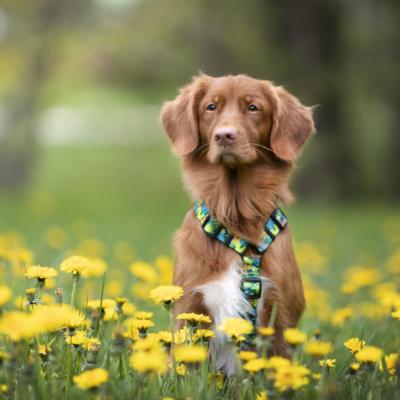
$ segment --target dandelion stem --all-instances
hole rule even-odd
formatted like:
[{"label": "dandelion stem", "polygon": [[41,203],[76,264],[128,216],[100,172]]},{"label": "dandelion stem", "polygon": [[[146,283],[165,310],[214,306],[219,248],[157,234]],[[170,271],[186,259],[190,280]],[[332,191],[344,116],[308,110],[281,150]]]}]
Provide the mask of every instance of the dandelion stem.
[{"label": "dandelion stem", "polygon": [[73,274],[73,282],[71,294],[71,300],[70,302],[71,306],[75,307],[75,299],[77,284],[80,276],[79,274],[75,274],[74,276]]}]

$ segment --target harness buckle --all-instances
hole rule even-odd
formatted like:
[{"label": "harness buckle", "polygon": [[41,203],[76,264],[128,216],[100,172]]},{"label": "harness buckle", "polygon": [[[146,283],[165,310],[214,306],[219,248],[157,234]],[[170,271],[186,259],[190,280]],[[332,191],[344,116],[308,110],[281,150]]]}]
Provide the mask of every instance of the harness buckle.
[{"label": "harness buckle", "polygon": [[257,300],[261,297],[262,287],[262,282],[260,278],[258,277],[242,277],[240,287],[242,291],[249,300]]}]

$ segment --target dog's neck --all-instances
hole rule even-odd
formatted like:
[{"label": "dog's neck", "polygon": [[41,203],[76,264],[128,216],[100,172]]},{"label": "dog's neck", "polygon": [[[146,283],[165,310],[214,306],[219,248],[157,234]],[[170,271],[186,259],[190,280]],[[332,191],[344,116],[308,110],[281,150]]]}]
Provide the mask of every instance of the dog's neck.
[{"label": "dog's neck", "polygon": [[288,180],[291,169],[290,165],[264,161],[248,166],[242,166],[232,169],[222,165],[211,164],[198,158],[188,157],[183,160],[183,173],[185,185],[195,200],[203,199],[213,216],[233,233],[254,243],[258,241],[263,224],[280,203],[290,203],[292,196],[287,185]]}]

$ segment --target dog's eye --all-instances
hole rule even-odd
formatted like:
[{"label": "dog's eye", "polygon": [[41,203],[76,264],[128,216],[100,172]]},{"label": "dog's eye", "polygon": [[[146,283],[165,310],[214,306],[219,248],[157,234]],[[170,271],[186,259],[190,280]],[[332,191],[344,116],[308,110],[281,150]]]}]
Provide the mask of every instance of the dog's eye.
[{"label": "dog's eye", "polygon": [[254,112],[259,111],[259,108],[254,104],[250,104],[248,107],[248,111]]},{"label": "dog's eye", "polygon": [[211,103],[207,105],[206,110],[211,111],[212,111],[216,110],[217,106],[215,105],[217,104]]}]

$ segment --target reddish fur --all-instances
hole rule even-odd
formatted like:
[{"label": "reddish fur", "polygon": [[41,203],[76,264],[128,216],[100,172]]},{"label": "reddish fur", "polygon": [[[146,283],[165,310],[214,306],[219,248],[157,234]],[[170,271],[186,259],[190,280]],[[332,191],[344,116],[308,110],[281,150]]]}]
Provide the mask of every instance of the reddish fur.
[{"label": "reddish fur", "polygon": [[[179,96],[172,102],[167,102],[162,111],[162,121],[176,153],[182,157],[182,168],[185,185],[194,200],[203,199],[214,216],[232,232],[257,244],[263,224],[277,205],[290,203],[292,197],[287,185],[294,161],[300,149],[313,132],[314,127],[311,111],[285,90],[267,81],[259,81],[243,75],[214,78],[202,75],[183,88]],[[185,295],[175,306],[175,313],[196,312],[209,313],[203,304],[201,294],[191,289],[216,279],[224,273],[233,260],[240,260],[240,256],[216,241],[208,238],[190,209],[175,237],[176,260],[174,272],[174,284],[184,287]],[[275,327],[277,331],[274,350],[275,354],[288,354],[281,334],[284,329],[296,325],[304,309],[305,303],[301,279],[293,251],[290,229],[286,228],[277,238],[262,258],[262,275],[268,278],[274,285],[263,299],[261,320],[262,326],[268,323],[273,302],[278,305]],[[212,141],[215,128],[227,125],[237,128],[238,138],[231,150],[234,155],[235,165],[225,165],[221,149]],[[253,114],[247,112],[247,103],[257,101],[261,111]],[[210,100],[218,105],[218,112],[205,111],[207,104]]]}]

